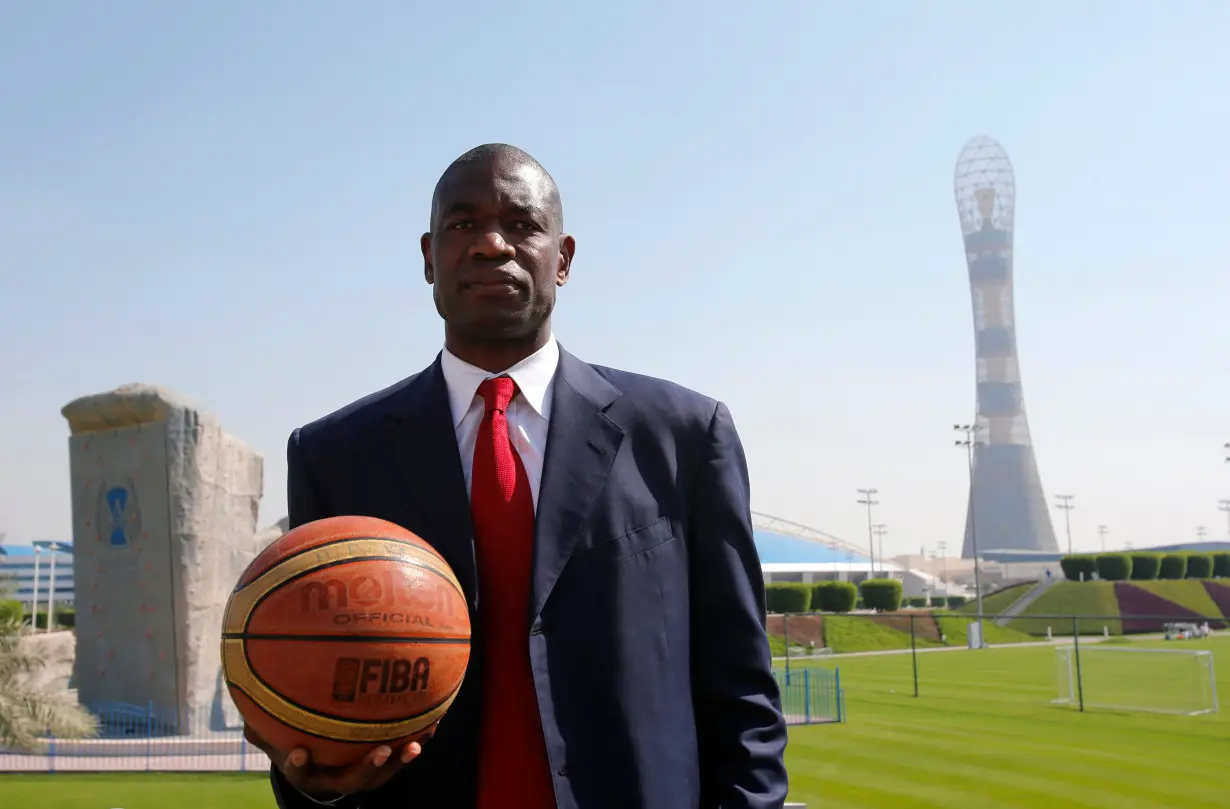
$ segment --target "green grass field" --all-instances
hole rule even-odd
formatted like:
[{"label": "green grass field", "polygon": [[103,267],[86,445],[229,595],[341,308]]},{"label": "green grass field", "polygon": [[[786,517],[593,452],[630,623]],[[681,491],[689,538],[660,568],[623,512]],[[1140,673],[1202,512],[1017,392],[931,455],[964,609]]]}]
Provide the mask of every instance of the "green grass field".
[{"label": "green grass field", "polygon": [[[793,666],[839,666],[847,695],[847,724],[792,728],[788,755],[792,800],[827,809],[952,809],[956,807],[1020,809],[1050,806],[1077,809],[1223,809],[1228,803],[1221,773],[1230,743],[1230,718],[1224,714],[1192,717],[1092,710],[1083,714],[1049,703],[1056,696],[1055,651],[1051,646],[922,652],[917,655],[921,696],[914,699],[910,654],[852,656],[797,662]],[[156,809],[180,805],[208,809],[263,809],[274,806],[264,775],[70,775],[0,776],[2,804],[20,809]],[[1162,692],[1189,689],[1188,669],[1175,666],[1124,668],[1121,680]],[[1216,653],[1221,699],[1230,699],[1230,637],[1182,643],[1130,643],[1133,647],[1206,648]],[[1111,657],[1091,650],[1084,659],[1100,688],[1114,687],[1105,675]]]}]

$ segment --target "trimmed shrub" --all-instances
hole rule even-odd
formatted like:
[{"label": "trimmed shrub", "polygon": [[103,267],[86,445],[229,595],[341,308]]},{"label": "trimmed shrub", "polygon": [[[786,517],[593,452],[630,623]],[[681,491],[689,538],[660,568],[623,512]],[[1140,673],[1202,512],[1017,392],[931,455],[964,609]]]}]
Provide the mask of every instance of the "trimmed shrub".
[{"label": "trimmed shrub", "polygon": [[1067,579],[1071,581],[1082,581],[1082,573],[1084,581],[1090,580],[1097,569],[1096,557],[1092,555],[1069,555],[1061,558],[1060,563],[1061,569]]},{"label": "trimmed shrub", "polygon": [[766,601],[768,613],[800,613],[809,611],[811,598],[811,586],[803,584],[791,583],[774,583],[766,586]]},{"label": "trimmed shrub", "polygon": [[1208,579],[1213,577],[1214,561],[1212,554],[1204,554],[1194,553],[1187,556],[1187,568],[1184,576],[1189,579]]},{"label": "trimmed shrub", "polygon": [[1117,554],[1104,554],[1096,556],[1096,565],[1100,579],[1112,581],[1127,581],[1131,576],[1133,562],[1132,557],[1126,554],[1115,553]]},{"label": "trimmed shrub", "polygon": [[1185,578],[1187,567],[1187,556],[1180,554],[1165,554],[1160,561],[1159,578],[1166,580],[1176,580]]},{"label": "trimmed shrub", "polygon": [[811,599],[811,609],[834,613],[848,613],[854,608],[857,598],[857,589],[853,583],[841,581],[825,581],[813,585]]},{"label": "trimmed shrub", "polygon": [[0,622],[16,621],[20,623],[24,620],[24,607],[18,600],[0,600]]},{"label": "trimmed shrub", "polygon": [[56,611],[55,619],[57,624],[61,627],[68,629],[75,628],[75,608],[66,608],[66,609]]},{"label": "trimmed shrub", "polygon": [[946,599],[947,607],[950,609],[956,609],[965,605],[968,600],[966,596],[948,596]]},{"label": "trimmed shrub", "polygon": [[927,597],[911,596],[904,599],[906,606],[913,608],[921,608],[927,606]]},{"label": "trimmed shrub", "polygon": [[1131,554],[1132,563],[1131,572],[1131,579],[1141,581],[1156,580],[1159,575],[1161,563],[1161,554],[1153,552],[1135,552]]},{"label": "trimmed shrub", "polygon": [[861,583],[860,592],[868,608],[875,609],[879,611],[894,611],[900,608],[903,592],[903,582],[893,579],[868,579]]},{"label": "trimmed shrub", "polygon": [[1213,560],[1213,577],[1218,578],[1230,578],[1230,552],[1221,552],[1212,554]]}]

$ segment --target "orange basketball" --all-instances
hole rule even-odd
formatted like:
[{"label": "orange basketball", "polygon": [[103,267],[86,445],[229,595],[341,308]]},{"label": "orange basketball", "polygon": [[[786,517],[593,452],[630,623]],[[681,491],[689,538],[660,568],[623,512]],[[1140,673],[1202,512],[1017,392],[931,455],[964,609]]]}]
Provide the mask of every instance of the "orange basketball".
[{"label": "orange basketball", "polygon": [[222,659],[224,676],[236,706],[252,729],[276,749],[307,748],[316,764],[335,766],[355,762],[379,744],[402,745],[430,731],[453,703],[468,667],[471,629],[466,598],[451,568],[429,544],[398,525],[374,518],[346,516],[318,520],[294,528],[267,547],[244,571],[226,606],[223,620]]}]

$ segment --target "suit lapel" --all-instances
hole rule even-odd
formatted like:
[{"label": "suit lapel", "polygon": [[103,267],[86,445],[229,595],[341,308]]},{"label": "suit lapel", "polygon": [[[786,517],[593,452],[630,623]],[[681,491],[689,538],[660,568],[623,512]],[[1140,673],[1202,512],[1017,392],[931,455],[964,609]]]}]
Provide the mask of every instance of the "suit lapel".
[{"label": "suit lapel", "polygon": [[395,400],[390,414],[396,422],[392,439],[384,448],[405,489],[405,494],[429,530],[429,540],[450,563],[473,607],[477,608],[477,571],[470,509],[445,381],[438,356],[436,361],[416,377]]},{"label": "suit lapel", "polygon": [[553,390],[546,454],[537,508],[530,620],[538,616],[582,533],[585,523],[606,483],[625,432],[606,415],[605,410],[621,393],[592,368],[562,349]]}]

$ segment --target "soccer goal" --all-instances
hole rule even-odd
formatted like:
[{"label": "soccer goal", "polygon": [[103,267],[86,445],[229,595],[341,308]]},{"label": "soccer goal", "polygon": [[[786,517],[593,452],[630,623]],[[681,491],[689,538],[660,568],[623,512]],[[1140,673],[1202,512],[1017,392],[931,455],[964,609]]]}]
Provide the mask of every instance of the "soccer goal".
[{"label": "soccer goal", "polygon": [[1067,645],[1056,647],[1057,705],[1076,705],[1082,702],[1088,708],[1186,715],[1217,713],[1218,705],[1213,656],[1209,650],[1140,648],[1097,643],[1077,646]]}]

